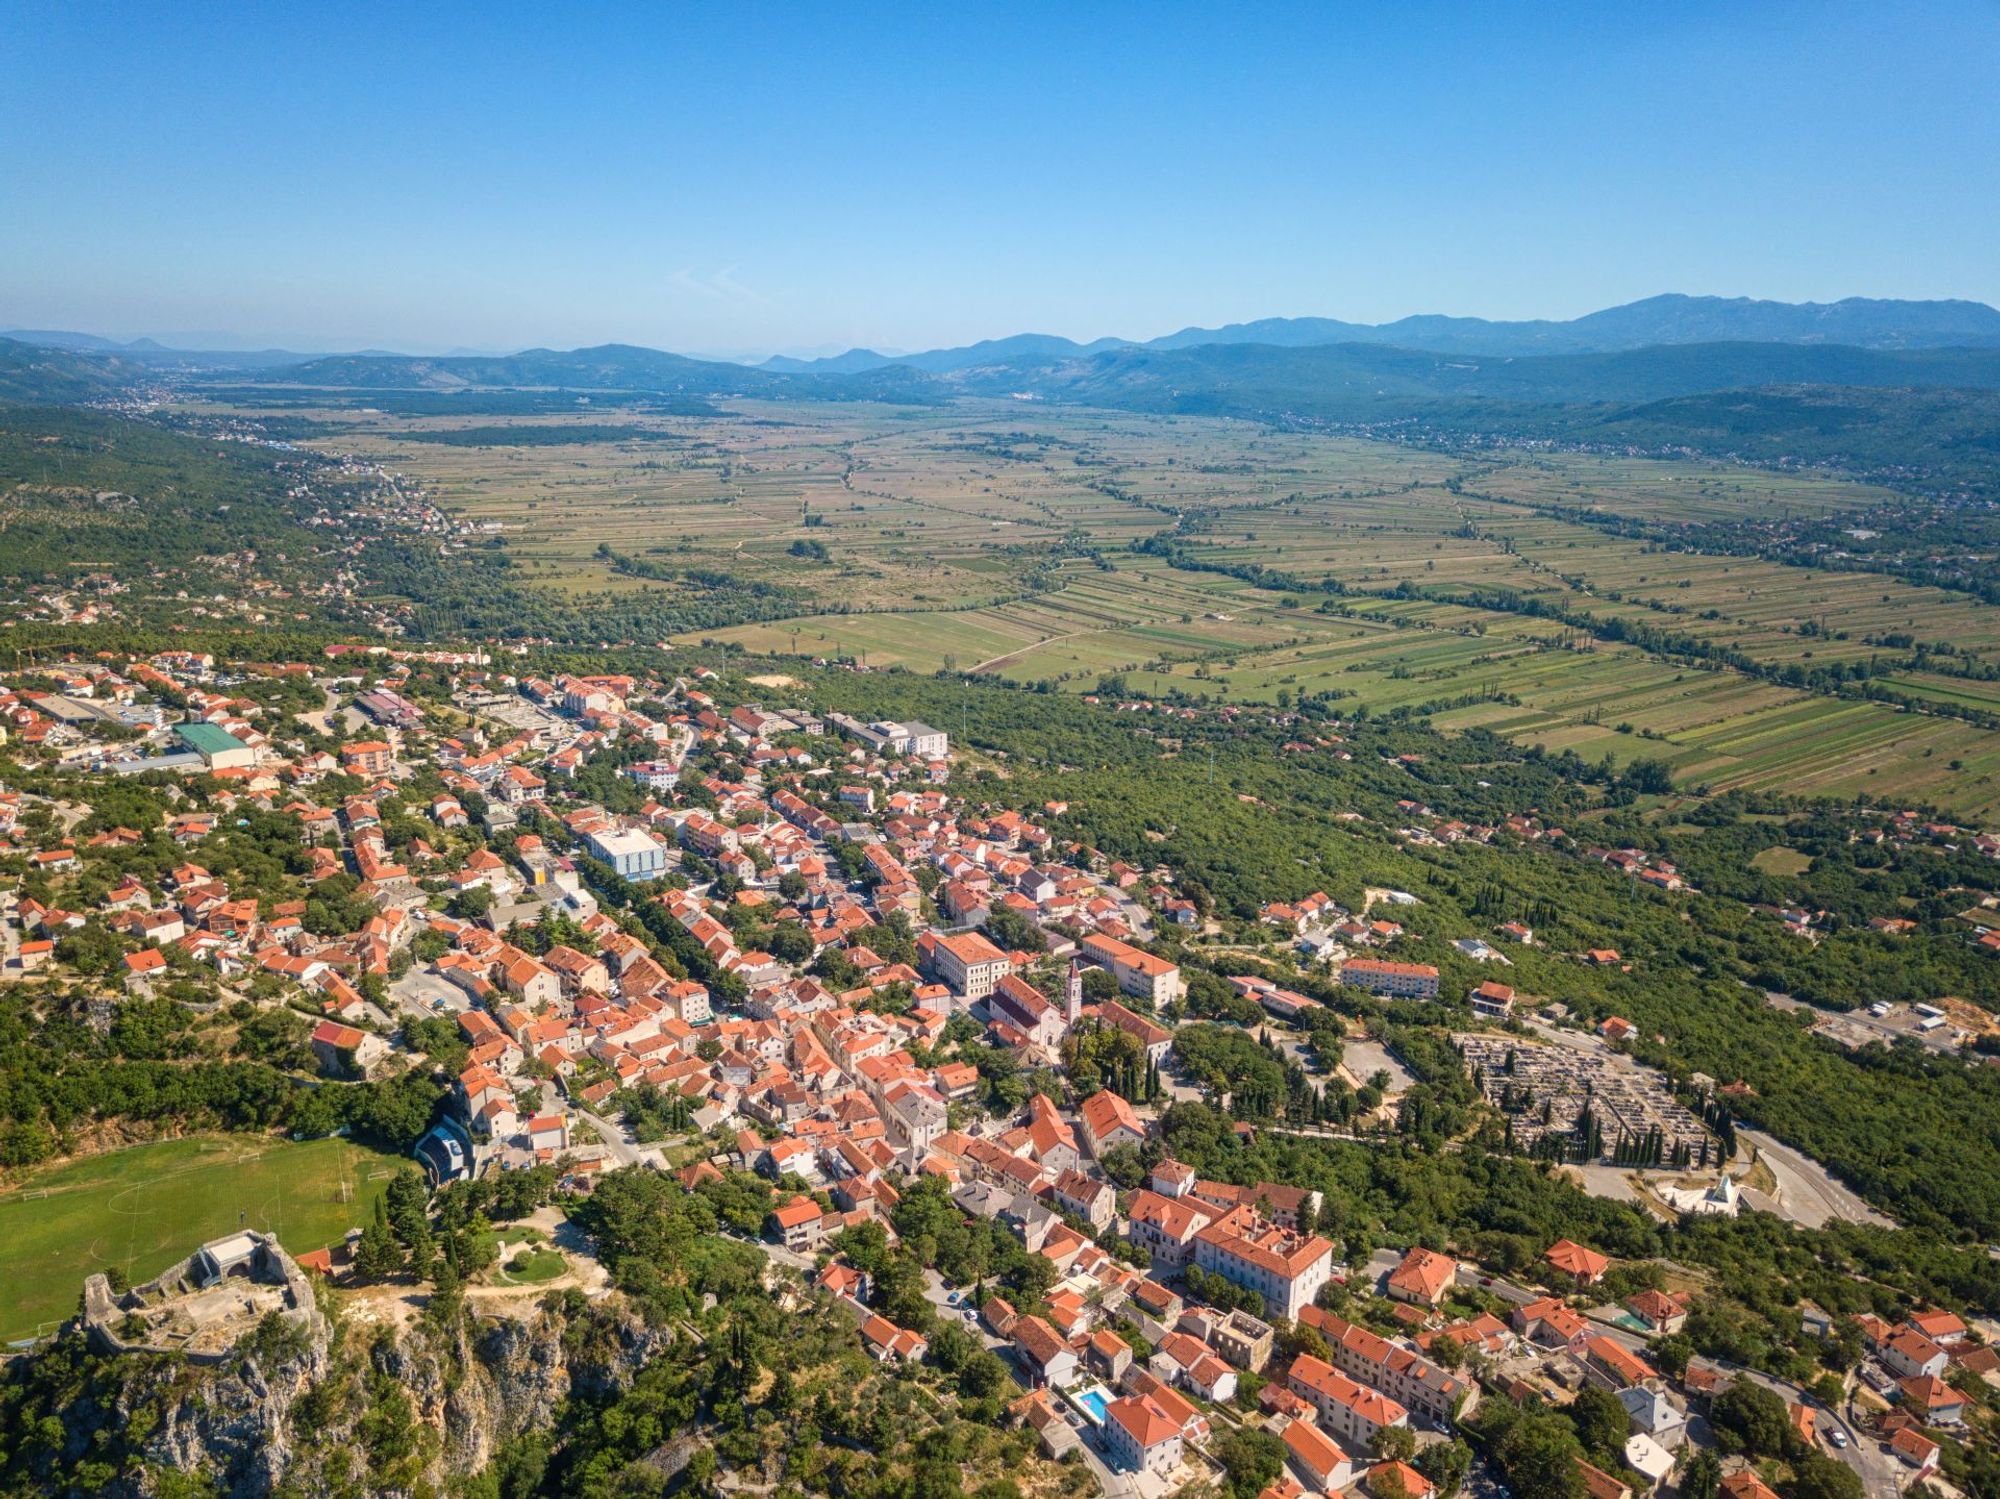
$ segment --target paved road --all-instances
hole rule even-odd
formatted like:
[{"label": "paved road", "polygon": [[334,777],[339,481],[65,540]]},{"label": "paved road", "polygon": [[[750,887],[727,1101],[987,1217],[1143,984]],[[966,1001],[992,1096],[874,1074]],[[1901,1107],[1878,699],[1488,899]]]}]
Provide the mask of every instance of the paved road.
[{"label": "paved road", "polygon": [[718,1235],[759,1250],[773,1262],[801,1272],[809,1278],[817,1273],[817,1264],[811,1257],[803,1256],[758,1237],[741,1234],[730,1228],[718,1228]]},{"label": "paved road", "polygon": [[641,1153],[628,1138],[622,1125],[573,1105],[576,1115],[596,1129],[615,1165],[620,1167],[638,1164],[642,1158]]},{"label": "paved road", "polygon": [[[571,1107],[577,1116],[596,1128],[615,1166],[642,1164],[664,1170],[663,1148],[657,1144],[639,1144],[632,1139],[628,1129],[620,1122],[590,1112],[572,1103]],[[812,1261],[806,1260],[801,1262],[810,1268]],[[788,1252],[777,1249],[780,1254]]]},{"label": "paved road", "polygon": [[1106,886],[1107,892],[1119,906],[1120,916],[1132,930],[1137,940],[1143,942],[1152,940],[1155,935],[1152,914],[1123,892],[1117,891]]},{"label": "paved road", "polygon": [[[1872,1499],[1886,1499],[1898,1493],[1903,1470],[1900,1462],[1851,1425],[1845,1413],[1826,1407],[1797,1385],[1757,1371],[1731,1365],[1721,1360],[1710,1360],[1790,1401],[1804,1403],[1816,1412],[1815,1429],[1821,1451],[1844,1462],[1856,1472]],[[1847,1438],[1846,1448],[1835,1447],[1827,1438],[1837,1429]]]},{"label": "paved road", "polygon": [[[986,1348],[997,1353],[1004,1353],[1009,1346],[1006,1341],[993,1335],[977,1317],[977,1309],[968,1300],[958,1306],[952,1305],[949,1300],[952,1290],[934,1268],[923,1271],[924,1295],[941,1321],[961,1326],[978,1337]],[[974,1314],[968,1319],[967,1312]]]},{"label": "paved road", "polygon": [[1458,1267],[1456,1278],[1458,1285],[1486,1290],[1513,1305],[1523,1305],[1541,1298],[1545,1293],[1510,1282],[1501,1277],[1487,1275],[1471,1265],[1461,1263]]},{"label": "paved road", "polygon": [[1071,1424],[1080,1438],[1078,1451],[1094,1476],[1105,1499],[1142,1499],[1141,1490],[1131,1474],[1112,1468],[1100,1453],[1096,1445],[1098,1438],[1094,1428],[1071,1417]]},{"label": "paved road", "polygon": [[1768,1165],[1777,1181],[1780,1212],[1809,1227],[1819,1228],[1832,1218],[1893,1228],[1896,1224],[1872,1208],[1814,1160],[1762,1131],[1738,1128],[1739,1139],[1755,1145],[1763,1162]]}]

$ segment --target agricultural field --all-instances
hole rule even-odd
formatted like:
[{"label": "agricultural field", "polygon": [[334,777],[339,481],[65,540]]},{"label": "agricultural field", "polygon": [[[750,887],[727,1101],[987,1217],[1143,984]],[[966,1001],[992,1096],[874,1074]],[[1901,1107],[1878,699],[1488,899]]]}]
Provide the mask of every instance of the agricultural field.
[{"label": "agricultural field", "polygon": [[711,633],[759,652],[853,657],[865,664],[901,664],[917,670],[983,671],[1017,680],[1097,680],[1099,676],[1175,650],[1192,659],[1230,648],[1263,649],[1293,634],[1294,611],[1283,609],[1278,596],[1229,578],[1178,571],[1148,558],[1121,558],[1115,567],[1101,568],[1083,559],[1066,560],[1055,572],[1050,590],[1002,605],[955,610],[816,615]]},{"label": "agricultural field", "polygon": [[1966,594],[1915,586],[1885,576],[1806,569],[1737,556],[1671,551],[1542,515],[1468,503],[1466,512],[1481,533],[1501,543],[1539,576],[1545,587],[1568,585],[1575,603],[1600,616],[1620,616],[1730,647],[1766,663],[1849,661],[1895,654],[1883,641],[1903,635],[1922,641],[1947,640],[1963,651],[1978,654],[2000,653],[2000,612]]},{"label": "agricultural field", "polygon": [[204,1136],[128,1148],[63,1164],[25,1176],[0,1197],[0,1342],[35,1337],[75,1312],[85,1276],[96,1271],[118,1269],[134,1284],[155,1276],[204,1242],[244,1226],[273,1232],[294,1253],[325,1247],[364,1223],[392,1173],[408,1163],[335,1138],[299,1143],[244,1136]]},{"label": "agricultural field", "polygon": [[1594,458],[1584,461],[1567,457],[1526,457],[1492,468],[1467,481],[1466,488],[1535,508],[1587,510],[1660,524],[1690,525],[1832,516],[1894,500],[1890,490],[1828,477],[1796,475],[1702,463],[1675,464],[1646,459]]},{"label": "agricultural field", "polygon": [[[441,417],[324,410],[315,446],[372,460],[419,482],[434,499],[500,539],[520,581],[569,594],[699,591],[709,576],[784,587],[797,595],[796,614],[691,632],[761,653],[982,673],[1084,693],[1115,677],[1131,692],[1275,703],[1319,693],[1378,712],[1402,708],[1593,759],[1662,758],[1689,787],[1807,790],[1888,802],[1928,800],[1972,817],[2000,810],[2000,735],[1956,714],[2000,712],[2000,684],[1947,675],[1911,660],[1911,642],[1945,641],[1976,660],[2000,660],[2000,611],[1963,595],[1872,574],[1816,570],[1698,549],[1700,525],[1872,511],[1894,497],[1876,486],[1723,465],[1545,453],[1476,458],[1213,418],[1158,417],[985,401],[938,407],[735,401],[710,417],[637,412]],[[1465,597],[1496,590],[1732,652],[1773,673],[1865,664],[1883,684],[1937,713],[1819,694],[1743,671],[1699,667],[1526,614],[1401,595],[1406,588]],[[1589,523],[1592,514],[1689,529],[1686,551]],[[1304,583],[1337,582],[1341,595],[1262,588],[1219,569],[1266,569]],[[1157,540],[1207,571],[1134,549]]]}]

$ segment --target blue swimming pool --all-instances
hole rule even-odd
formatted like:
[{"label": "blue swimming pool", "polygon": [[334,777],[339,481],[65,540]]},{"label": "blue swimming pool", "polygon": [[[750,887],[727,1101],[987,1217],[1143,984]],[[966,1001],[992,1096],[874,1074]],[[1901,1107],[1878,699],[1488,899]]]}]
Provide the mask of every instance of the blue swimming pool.
[{"label": "blue swimming pool", "polygon": [[1108,1394],[1100,1387],[1095,1386],[1077,1394],[1076,1399],[1078,1404],[1085,1408],[1094,1424],[1102,1425],[1107,1418]]}]

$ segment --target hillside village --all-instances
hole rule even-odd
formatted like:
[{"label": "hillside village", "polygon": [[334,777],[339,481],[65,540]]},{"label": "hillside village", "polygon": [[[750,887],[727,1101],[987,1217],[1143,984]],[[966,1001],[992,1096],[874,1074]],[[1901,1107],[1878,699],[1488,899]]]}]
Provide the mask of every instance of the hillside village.
[{"label": "hillside village", "polygon": [[[1564,1239],[1509,1273],[1421,1246],[1349,1259],[1322,1194],[1283,1183],[1211,1181],[1155,1147],[1163,1108],[1202,1092],[1176,1050],[1188,982],[1150,947],[1160,928],[1202,920],[1167,868],[1141,869],[1062,838],[1037,813],[960,799],[949,736],[930,726],[723,700],[714,675],[513,677],[481,655],[377,651],[318,664],[228,668],[197,652],[68,665],[0,701],[15,732],[115,796],[123,783],[159,789],[164,829],[117,826],[69,837],[90,808],[0,796],[0,832],[32,877],[5,895],[6,967],[14,980],[86,958],[131,998],[164,994],[302,1013],[313,1063],[333,1080],[394,1078],[429,1066],[423,1045],[461,1055],[442,1112],[411,1148],[433,1189],[526,1171],[575,1202],[620,1169],[760,1184],[764,1252],[852,1310],[863,1348],[884,1367],[922,1367],[930,1340],[893,1320],[853,1245],[888,1244],[913,1193],[1006,1234],[1018,1254],[1011,1294],[926,1272],[932,1310],[1004,1356],[1021,1389],[1008,1408],[1053,1459],[1075,1452],[1109,1494],[1157,1496],[1229,1470],[1246,1432],[1264,1433],[1284,1459],[1261,1499],[1360,1491],[1376,1499],[1426,1499],[1465,1480],[1463,1432],[1486,1390],[1563,1405],[1602,1391],[1629,1420],[1616,1472],[1578,1460],[1590,1499],[1649,1494],[1711,1443],[1706,1414],[1746,1372],[1686,1356],[1687,1295],[1618,1276],[1601,1250]],[[1530,1153],[1685,1171],[1723,1166],[1720,1110],[1698,1119],[1646,1070],[1617,1071],[1525,1032],[1513,988],[1489,979],[1468,997],[1492,1033],[1461,1038],[1464,1064]],[[1937,1431],[1965,1420],[1956,1377],[1992,1378],[2000,1362],[1955,1316],[1856,1324],[1867,1350],[1857,1389],[1836,1402],[1761,1375],[1807,1446],[1853,1466],[1873,1496],[1936,1474]],[[1336,982],[1377,998],[1436,1000],[1439,969],[1372,955],[1402,935],[1389,913],[1417,897],[1382,889],[1355,915],[1323,894],[1264,908],[1261,923]],[[296,899],[211,872],[203,848],[254,814],[292,832]],[[1283,1033],[1312,1035],[1324,1005],[1273,980],[1243,976],[1232,992]],[[1496,828],[1441,823],[1413,802],[1404,837],[1563,839],[1530,817]],[[360,1233],[339,1244],[292,1247],[302,1264],[342,1285],[367,1281]],[[1488,963],[1535,933],[1510,920],[1460,951]],[[1734,1211],[1736,1182],[1717,1168],[1683,1211]],[[273,735],[275,692],[322,730],[310,743]],[[169,867],[110,871],[162,830],[177,850]],[[1591,849],[1639,878],[1679,888],[1670,867]],[[1770,1499],[1752,1467],[1722,1478],[1731,1499]],[[409,679],[419,665],[449,691],[420,702]],[[1616,1044],[1633,1027],[1608,1020],[1585,1044]]]}]

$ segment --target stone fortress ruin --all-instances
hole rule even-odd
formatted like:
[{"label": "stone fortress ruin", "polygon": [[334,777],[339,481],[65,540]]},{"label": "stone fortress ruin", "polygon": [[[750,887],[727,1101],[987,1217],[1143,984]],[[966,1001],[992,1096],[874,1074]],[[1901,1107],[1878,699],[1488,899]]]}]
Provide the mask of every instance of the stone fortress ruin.
[{"label": "stone fortress ruin", "polygon": [[322,1320],[307,1275],[270,1234],[247,1230],[211,1241],[151,1281],[115,1295],[105,1273],[92,1274],[84,1284],[82,1320],[92,1347],[107,1353],[155,1352],[180,1354],[195,1362],[218,1363],[228,1358],[238,1341],[274,1312],[310,1330]]}]

